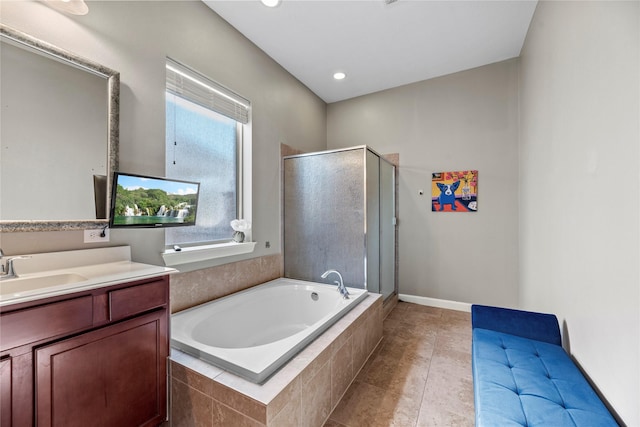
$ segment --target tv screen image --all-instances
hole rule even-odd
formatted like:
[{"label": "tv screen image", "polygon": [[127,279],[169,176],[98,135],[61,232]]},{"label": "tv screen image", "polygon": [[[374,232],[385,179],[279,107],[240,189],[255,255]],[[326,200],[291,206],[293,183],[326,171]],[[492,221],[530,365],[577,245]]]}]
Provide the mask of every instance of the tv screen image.
[{"label": "tv screen image", "polygon": [[195,182],[116,172],[113,179],[110,218],[110,227],[148,227],[152,228],[195,225],[199,192],[199,183]]}]

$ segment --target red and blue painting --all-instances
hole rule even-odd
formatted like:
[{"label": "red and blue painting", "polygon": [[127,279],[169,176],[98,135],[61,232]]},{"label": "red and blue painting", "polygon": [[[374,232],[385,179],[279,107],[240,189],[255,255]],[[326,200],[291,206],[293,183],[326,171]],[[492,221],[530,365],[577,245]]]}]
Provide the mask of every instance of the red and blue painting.
[{"label": "red and blue painting", "polygon": [[478,180],[478,170],[467,170],[463,171],[442,172],[432,173],[432,211],[437,212],[476,212],[478,208],[477,202]]}]

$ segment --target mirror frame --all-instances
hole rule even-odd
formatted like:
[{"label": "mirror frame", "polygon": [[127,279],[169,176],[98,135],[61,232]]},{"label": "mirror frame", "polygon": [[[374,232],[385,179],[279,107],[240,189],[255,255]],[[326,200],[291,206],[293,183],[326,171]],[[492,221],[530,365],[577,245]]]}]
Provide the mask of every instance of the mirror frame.
[{"label": "mirror frame", "polygon": [[0,232],[56,231],[76,230],[98,228],[108,226],[109,222],[108,217],[109,213],[112,183],[110,178],[113,172],[118,170],[119,130],[119,107],[120,77],[119,72],[79,56],[0,23],[0,39],[8,40],[27,49],[37,51],[62,62],[87,71],[105,78],[108,88],[108,99],[107,172],[107,190],[106,199],[107,219],[99,219],[57,220],[53,221],[43,220],[0,220]]}]

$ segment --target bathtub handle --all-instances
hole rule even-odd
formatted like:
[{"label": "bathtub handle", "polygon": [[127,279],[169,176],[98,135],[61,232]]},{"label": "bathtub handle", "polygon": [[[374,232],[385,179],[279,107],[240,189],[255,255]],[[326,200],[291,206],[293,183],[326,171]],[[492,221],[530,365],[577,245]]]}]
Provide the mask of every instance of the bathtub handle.
[{"label": "bathtub handle", "polygon": [[328,275],[332,273],[336,274],[339,278],[339,281],[335,281],[333,282],[337,284],[337,288],[340,293],[343,297],[345,299],[349,299],[349,293],[345,286],[343,281],[342,276],[337,270],[331,269],[326,271],[321,275],[321,278],[325,279]]},{"label": "bathtub handle", "polygon": [[350,299],[349,295],[350,295],[348,291],[345,286],[338,281],[335,281],[333,282],[337,284],[337,289],[343,297],[343,299]]}]

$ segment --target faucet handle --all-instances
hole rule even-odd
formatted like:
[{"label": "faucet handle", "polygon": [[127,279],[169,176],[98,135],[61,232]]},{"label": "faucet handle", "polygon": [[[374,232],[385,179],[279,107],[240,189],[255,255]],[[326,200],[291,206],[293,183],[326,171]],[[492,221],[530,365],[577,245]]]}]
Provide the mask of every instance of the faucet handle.
[{"label": "faucet handle", "polygon": [[14,260],[21,259],[29,259],[32,257],[29,255],[20,255],[16,256],[12,256],[7,259],[7,262],[10,262]]},{"label": "faucet handle", "polygon": [[6,275],[9,277],[17,277],[17,275],[15,272],[14,265],[14,261],[20,259],[28,259],[32,257],[28,255],[23,255],[21,256],[14,256],[7,259],[6,266]]}]

